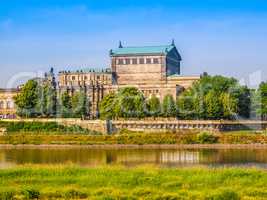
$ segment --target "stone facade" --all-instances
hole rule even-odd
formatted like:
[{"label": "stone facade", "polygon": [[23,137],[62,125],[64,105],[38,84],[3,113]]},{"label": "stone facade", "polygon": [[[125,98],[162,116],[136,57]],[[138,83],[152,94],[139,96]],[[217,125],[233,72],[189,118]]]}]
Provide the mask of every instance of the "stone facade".
[{"label": "stone facade", "polygon": [[120,44],[119,49],[111,50],[110,54],[111,58],[111,64],[113,79],[114,80],[113,85],[119,86],[117,88],[128,86],[134,86],[138,88],[143,92],[146,97],[149,97],[154,94],[155,95],[162,100],[166,94],[171,94],[175,98],[180,91],[189,87],[193,84],[192,83],[200,78],[199,76],[195,76],[185,77],[181,76],[181,71],[180,67],[181,57],[173,41],[171,45],[159,46],[137,47],[124,47]]},{"label": "stone facade", "polygon": [[116,91],[120,88],[130,86],[137,87],[148,98],[154,94],[162,101],[165,95],[170,94],[175,98],[183,90],[191,86],[194,81],[199,80],[200,76],[181,76],[180,63],[182,59],[173,41],[171,45],[140,47],[123,47],[120,42],[119,48],[110,51],[111,67],[107,69],[98,71],[91,69],[72,71],[63,71],[58,74],[59,84],[59,90],[63,91],[67,90],[71,93],[78,90],[85,89],[92,106],[91,110],[95,116],[98,112],[98,105],[105,95],[112,91]]},{"label": "stone facade", "polygon": [[15,118],[16,116],[16,109],[15,105],[14,100],[13,98],[18,94],[19,90],[15,89],[0,89],[0,118]]},{"label": "stone facade", "polygon": [[98,114],[98,107],[100,102],[106,94],[107,94],[113,90],[112,87],[112,75],[109,69],[101,70],[85,69],[87,70],[71,71],[61,71],[58,76],[59,82],[58,84],[59,88],[59,93],[61,93],[68,90],[71,95],[76,91],[80,91],[82,90],[86,92],[91,107],[90,109],[92,113],[92,116],[97,116]]}]

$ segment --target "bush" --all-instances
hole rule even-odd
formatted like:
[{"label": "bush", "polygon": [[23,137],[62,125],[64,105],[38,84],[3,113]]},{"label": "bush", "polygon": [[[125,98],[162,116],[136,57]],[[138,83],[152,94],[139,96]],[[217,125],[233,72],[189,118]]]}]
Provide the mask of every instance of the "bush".
[{"label": "bush", "polygon": [[67,134],[69,133],[74,134],[86,134],[94,135],[98,135],[102,134],[98,132],[85,129],[77,125],[69,126],[65,126],[61,125],[56,122],[22,122],[24,121],[16,122],[2,122],[4,121],[0,122],[0,127],[5,127],[6,129],[8,134],[20,132],[28,132],[36,134],[37,133],[48,133]]},{"label": "bush", "polygon": [[235,192],[231,190],[225,190],[223,191],[218,194],[212,195],[206,198],[206,200],[240,200],[240,199],[239,195]]},{"label": "bush", "polygon": [[66,191],[64,196],[65,196],[66,199],[85,199],[87,198],[87,194],[76,189],[70,189]]},{"label": "bush", "polygon": [[40,198],[40,194],[39,190],[38,190],[34,188],[27,188],[22,191],[24,192],[22,192],[26,200],[27,199],[38,199]]},{"label": "bush", "polygon": [[201,144],[212,144],[217,143],[219,138],[216,136],[210,133],[206,132],[203,132],[197,135],[197,142]]},{"label": "bush", "polygon": [[15,191],[11,190],[2,190],[4,191],[0,191],[0,199],[3,200],[13,200],[15,195]]}]

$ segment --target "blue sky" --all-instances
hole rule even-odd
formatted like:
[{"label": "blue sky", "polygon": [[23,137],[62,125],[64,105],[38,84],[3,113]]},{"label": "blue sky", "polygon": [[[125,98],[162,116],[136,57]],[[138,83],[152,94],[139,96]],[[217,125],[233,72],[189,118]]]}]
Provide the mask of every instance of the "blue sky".
[{"label": "blue sky", "polygon": [[122,40],[125,46],[169,44],[173,37],[183,59],[181,72],[185,75],[197,75],[205,71],[211,74],[222,74],[228,76],[233,76],[251,85],[256,81],[267,80],[267,0],[261,0],[148,0],[137,1],[131,0],[92,0],[88,1],[74,0],[48,0],[44,1],[38,0],[0,0],[0,87],[7,87],[14,86],[20,82],[16,79],[23,79],[49,69],[52,66],[59,70],[89,67],[101,68],[109,66],[109,50],[118,46],[118,41]]}]

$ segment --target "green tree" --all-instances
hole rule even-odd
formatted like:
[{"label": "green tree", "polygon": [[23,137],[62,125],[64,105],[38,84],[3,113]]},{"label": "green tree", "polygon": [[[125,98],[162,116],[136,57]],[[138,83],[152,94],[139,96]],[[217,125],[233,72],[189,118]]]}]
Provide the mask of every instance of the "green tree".
[{"label": "green tree", "polygon": [[267,118],[267,82],[264,82],[260,84],[258,91],[260,98],[260,107],[257,112],[258,113],[260,114],[261,118],[261,119],[266,120]]},{"label": "green tree", "polygon": [[59,113],[63,116],[61,117],[71,117],[72,115],[72,106],[71,97],[68,92],[69,91],[66,91],[62,93],[61,98],[61,103],[60,105],[61,109],[61,113]]},{"label": "green tree", "polygon": [[178,96],[177,99],[176,103],[178,111],[177,109],[177,112],[178,118],[183,119],[194,119],[197,117],[196,114],[195,107],[196,97],[193,95],[191,90],[188,90],[183,93],[183,94]]},{"label": "green tree", "polygon": [[237,110],[236,113],[237,113],[239,117],[244,118],[249,118],[251,113],[251,95],[252,91],[246,86],[240,86],[238,85],[237,87],[233,88],[233,90],[228,93],[230,93],[232,97],[236,99],[237,106]]},{"label": "green tree", "polygon": [[[250,91],[247,87],[239,85],[237,80],[233,78],[229,78],[221,76],[210,76],[206,74],[201,79],[193,84],[192,87],[182,93],[177,99],[178,117],[184,119],[228,119],[234,117],[228,112],[234,113],[238,116],[244,118],[248,118],[250,114]],[[228,103],[230,105],[225,105]]]},{"label": "green tree", "polygon": [[133,87],[128,87],[120,89],[116,96],[117,102],[118,102],[115,108],[116,115],[120,117],[131,118],[137,117],[139,118],[144,117],[145,113],[144,112],[145,106],[144,108],[145,103],[145,99],[143,95],[137,88]]},{"label": "green tree", "polygon": [[223,113],[222,115],[224,119],[233,119],[236,114],[238,111],[238,100],[232,96],[228,93],[222,93],[220,97],[220,100],[222,104],[222,113]]},{"label": "green tree", "polygon": [[36,108],[38,101],[38,84],[37,82],[33,80],[29,80],[22,88],[21,92],[16,96],[14,97],[15,103],[17,107],[17,114],[22,117],[32,117],[36,116]]},{"label": "green tree", "polygon": [[259,120],[261,119],[262,112],[261,111],[261,95],[259,91],[260,90],[252,90],[251,93],[251,106],[250,111],[251,109],[251,115],[252,119]]},{"label": "green tree", "polygon": [[48,117],[52,117],[56,115],[57,109],[57,94],[56,89],[52,87],[53,86],[47,83],[42,84],[44,85],[38,85],[38,98],[37,103],[36,110],[39,116]]},{"label": "green tree", "polygon": [[87,99],[86,93],[83,91],[78,91],[80,92],[75,92],[73,96],[71,98],[71,104],[72,112],[72,116],[76,118],[82,118],[84,119],[89,113],[89,103]]},{"label": "green tree", "polygon": [[159,98],[158,98],[154,95],[153,94],[149,100],[148,98],[147,107],[148,111],[148,115],[154,117],[158,117],[160,115],[161,111],[161,104]]},{"label": "green tree", "polygon": [[172,95],[166,95],[163,100],[162,107],[162,112],[163,116],[168,117],[176,117],[177,113],[176,105]]},{"label": "green tree", "polygon": [[205,103],[206,114],[206,118],[209,119],[218,119],[223,118],[222,107],[222,102],[220,101],[220,97],[214,90],[210,90],[205,97],[204,103]]},{"label": "green tree", "polygon": [[100,118],[103,119],[114,119],[116,116],[115,108],[116,106],[116,96],[114,92],[110,93],[104,97],[102,101],[100,103],[100,107],[99,105],[100,109],[99,109],[100,111]]},{"label": "green tree", "polygon": [[106,96],[100,103],[100,117],[103,119],[108,119],[117,117],[130,118],[136,118],[134,117],[140,118],[145,116],[145,111],[144,113],[145,105],[145,99],[143,95],[137,88],[131,87],[121,88],[117,93],[112,93]]}]

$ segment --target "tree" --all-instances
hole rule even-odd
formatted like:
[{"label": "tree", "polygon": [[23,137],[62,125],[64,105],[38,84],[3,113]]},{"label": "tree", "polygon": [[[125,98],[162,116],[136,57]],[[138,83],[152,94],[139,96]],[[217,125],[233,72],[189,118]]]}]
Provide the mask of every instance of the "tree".
[{"label": "tree", "polygon": [[177,104],[177,114],[178,118],[183,119],[195,119],[196,117],[195,106],[195,102],[196,102],[195,98],[190,90],[188,90],[186,91],[177,97],[176,106]]},{"label": "tree", "polygon": [[260,115],[262,115],[261,104],[261,95],[259,91],[260,90],[252,90],[251,93],[251,106],[250,111],[251,109],[251,115],[252,119],[259,120],[260,120],[262,116]]},{"label": "tree", "polygon": [[83,91],[79,91],[81,92],[75,92],[71,99],[72,116],[76,118],[85,118],[89,113],[89,103],[87,99],[86,93]]},{"label": "tree", "polygon": [[238,86],[234,88],[230,92],[231,96],[236,99],[237,106],[237,110],[236,112],[238,115],[238,117],[245,118],[249,118],[251,113],[251,109],[250,111],[251,105],[251,93],[252,91],[246,86]]},{"label": "tree", "polygon": [[238,111],[238,100],[232,96],[228,93],[222,93],[220,97],[220,101],[222,104],[222,115],[224,119],[233,119],[233,118],[236,114]]},{"label": "tree", "polygon": [[261,118],[261,119],[266,120],[267,118],[267,82],[264,82],[260,84],[258,91],[260,98],[260,107],[257,112],[260,114]]},{"label": "tree", "polygon": [[117,93],[112,93],[104,98],[100,103],[100,117],[105,119],[116,118],[114,117],[132,118],[136,118],[134,117],[140,118],[145,116],[144,107],[145,103],[145,99],[143,95],[137,88],[131,87],[121,88]]},{"label": "tree", "polygon": [[177,113],[176,105],[174,100],[172,96],[173,95],[166,95],[163,100],[162,108],[162,112],[163,116],[168,117],[176,117]]},{"label": "tree", "polygon": [[71,98],[68,92],[69,91],[65,91],[61,96],[61,106],[60,104],[61,109],[61,113],[62,117],[71,117],[72,115],[72,105]]},{"label": "tree", "polygon": [[214,119],[212,120],[219,119],[223,118],[222,107],[222,102],[220,101],[220,97],[214,90],[210,90],[205,97],[204,103],[205,103],[206,114],[205,118],[210,119]]},{"label": "tree", "polygon": [[52,117],[56,115],[57,109],[57,94],[56,89],[52,87],[52,85],[48,83],[41,84],[43,85],[38,84],[38,98],[37,102],[36,111],[38,114],[38,116],[48,117]]},{"label": "tree", "polygon": [[103,98],[103,99],[100,103],[100,115],[101,119],[114,119],[116,116],[115,108],[116,106],[116,96],[114,92],[113,92],[111,93],[110,93]]},{"label": "tree", "polygon": [[137,117],[138,118],[144,117],[144,111],[145,99],[143,95],[137,88],[131,87],[128,87],[120,89],[116,96],[117,102],[115,109],[116,115],[120,117],[131,118]]},{"label": "tree", "polygon": [[151,95],[153,96],[149,99],[147,103],[148,115],[154,117],[154,118],[159,116],[161,112],[161,106],[160,101],[155,95]]},{"label": "tree", "polygon": [[38,101],[38,84],[37,82],[33,80],[29,80],[23,87],[21,92],[16,96],[14,97],[15,103],[17,107],[17,114],[22,117],[32,117],[36,116],[36,108]]},{"label": "tree", "polygon": [[239,85],[237,80],[233,78],[229,78],[221,76],[210,76],[206,74],[201,77],[201,79],[193,84],[192,87],[185,91],[177,98],[178,116],[183,119],[228,119],[233,117],[232,114],[234,114],[244,118],[248,118],[250,114],[250,91],[247,87]]}]

